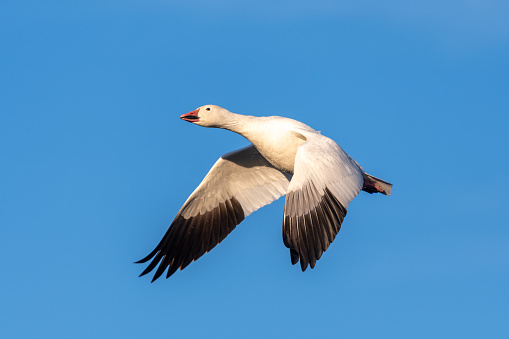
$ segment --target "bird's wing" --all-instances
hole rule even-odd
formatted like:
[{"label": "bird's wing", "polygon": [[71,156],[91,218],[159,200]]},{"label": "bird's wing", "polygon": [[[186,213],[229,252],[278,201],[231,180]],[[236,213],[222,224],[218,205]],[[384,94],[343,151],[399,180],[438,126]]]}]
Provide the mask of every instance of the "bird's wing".
[{"label": "bird's wing", "polygon": [[161,241],[152,252],[137,263],[144,263],[152,259],[149,265],[140,276],[147,274],[159,265],[152,282],[161,276],[168,266],[167,278],[173,274],[178,268],[183,269],[190,263],[208,252],[224,239],[242,220],[254,211],[286,194],[291,176],[283,173],[275,168],[258,152],[253,145],[238,150],[224,155],[214,165],[201,183],[183,205]]},{"label": "bird's wing", "polygon": [[352,199],[358,194],[363,186],[363,172],[356,162],[345,153],[332,139],[319,135],[311,135],[297,150],[293,177],[288,188],[285,204],[283,224],[283,237],[284,243],[290,250],[292,264],[296,264],[300,260],[303,272],[309,265],[313,268],[316,262],[332,242],[339,231],[344,218],[347,212],[347,208]]}]

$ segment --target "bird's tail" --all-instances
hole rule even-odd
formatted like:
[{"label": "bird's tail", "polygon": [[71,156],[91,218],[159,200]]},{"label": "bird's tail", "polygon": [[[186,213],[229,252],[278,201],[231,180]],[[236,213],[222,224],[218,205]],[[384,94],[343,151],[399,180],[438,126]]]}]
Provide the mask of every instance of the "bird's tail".
[{"label": "bird's tail", "polygon": [[364,182],[362,190],[367,192],[371,194],[374,193],[381,193],[385,195],[390,195],[391,193],[391,189],[393,185],[385,181],[370,175],[366,173],[364,173]]}]

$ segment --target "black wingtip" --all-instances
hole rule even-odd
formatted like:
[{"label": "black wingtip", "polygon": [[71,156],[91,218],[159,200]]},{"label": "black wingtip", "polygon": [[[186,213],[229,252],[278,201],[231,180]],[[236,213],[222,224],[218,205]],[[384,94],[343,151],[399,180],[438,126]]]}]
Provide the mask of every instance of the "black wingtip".
[{"label": "black wingtip", "polygon": [[141,274],[140,277],[152,271],[155,267],[159,261],[154,259],[145,269]]},{"label": "black wingtip", "polygon": [[316,264],[316,260],[312,261],[310,263],[310,268],[313,269],[314,268]]},{"label": "black wingtip", "polygon": [[155,255],[159,250],[159,244],[154,250],[145,257],[142,259],[134,263],[138,264],[145,263],[154,257]]},{"label": "black wingtip", "polygon": [[300,261],[301,267],[302,272],[306,271],[307,268],[309,263],[307,258],[306,257],[301,255],[300,257]]},{"label": "black wingtip", "polygon": [[290,249],[291,261],[292,265],[293,265],[297,264],[299,260],[299,256],[298,252],[291,248]]}]

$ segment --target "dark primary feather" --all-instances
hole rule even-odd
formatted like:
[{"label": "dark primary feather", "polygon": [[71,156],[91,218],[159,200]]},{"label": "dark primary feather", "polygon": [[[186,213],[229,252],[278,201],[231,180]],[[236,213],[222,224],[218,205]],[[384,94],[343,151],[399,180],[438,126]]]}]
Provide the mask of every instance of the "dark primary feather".
[{"label": "dark primary feather", "polygon": [[142,276],[150,272],[159,264],[152,280],[152,282],[161,276],[168,267],[167,278],[173,274],[178,268],[183,269],[192,262],[211,250],[227,236],[244,218],[244,213],[242,207],[234,196],[231,199],[219,204],[216,208],[203,214],[187,219],[178,214],[170,226],[163,238],[153,251],[146,257],[136,263],[143,263],[152,260],[148,267],[144,270],[140,276]]},{"label": "dark primary feather", "polygon": [[299,213],[299,206],[305,206],[305,203],[312,203],[318,196],[315,188],[307,187],[299,191],[290,192],[287,196],[285,204],[285,209],[283,223],[283,239],[285,246],[290,249],[291,260],[292,264],[296,264],[300,260],[302,272],[306,270],[309,265],[312,269],[323,253],[330,245],[339,231],[347,211],[329,189],[325,188],[323,194],[312,208],[305,214]]}]

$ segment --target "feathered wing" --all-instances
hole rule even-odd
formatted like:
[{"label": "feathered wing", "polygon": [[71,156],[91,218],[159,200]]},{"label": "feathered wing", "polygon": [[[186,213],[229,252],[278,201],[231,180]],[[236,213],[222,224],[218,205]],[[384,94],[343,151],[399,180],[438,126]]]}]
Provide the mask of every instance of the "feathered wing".
[{"label": "feathered wing", "polygon": [[152,252],[137,263],[144,263],[152,259],[150,263],[140,276],[147,274],[159,264],[152,281],[160,277],[168,267],[167,278],[173,274],[178,268],[183,269],[188,265],[216,246],[246,217],[254,211],[286,194],[291,176],[283,173],[275,168],[258,152],[253,145],[246,147],[224,155],[216,162],[204,179],[183,205],[160,242]]},{"label": "feathered wing", "polygon": [[363,186],[363,172],[355,161],[348,156],[335,142],[328,138],[317,134],[310,136],[297,150],[294,168],[294,174],[289,186],[285,203],[283,226],[283,239],[285,246],[289,248],[292,264],[296,264],[299,260],[303,271],[310,265],[312,269],[317,261],[332,242],[339,231],[349,204],[360,191]]}]

